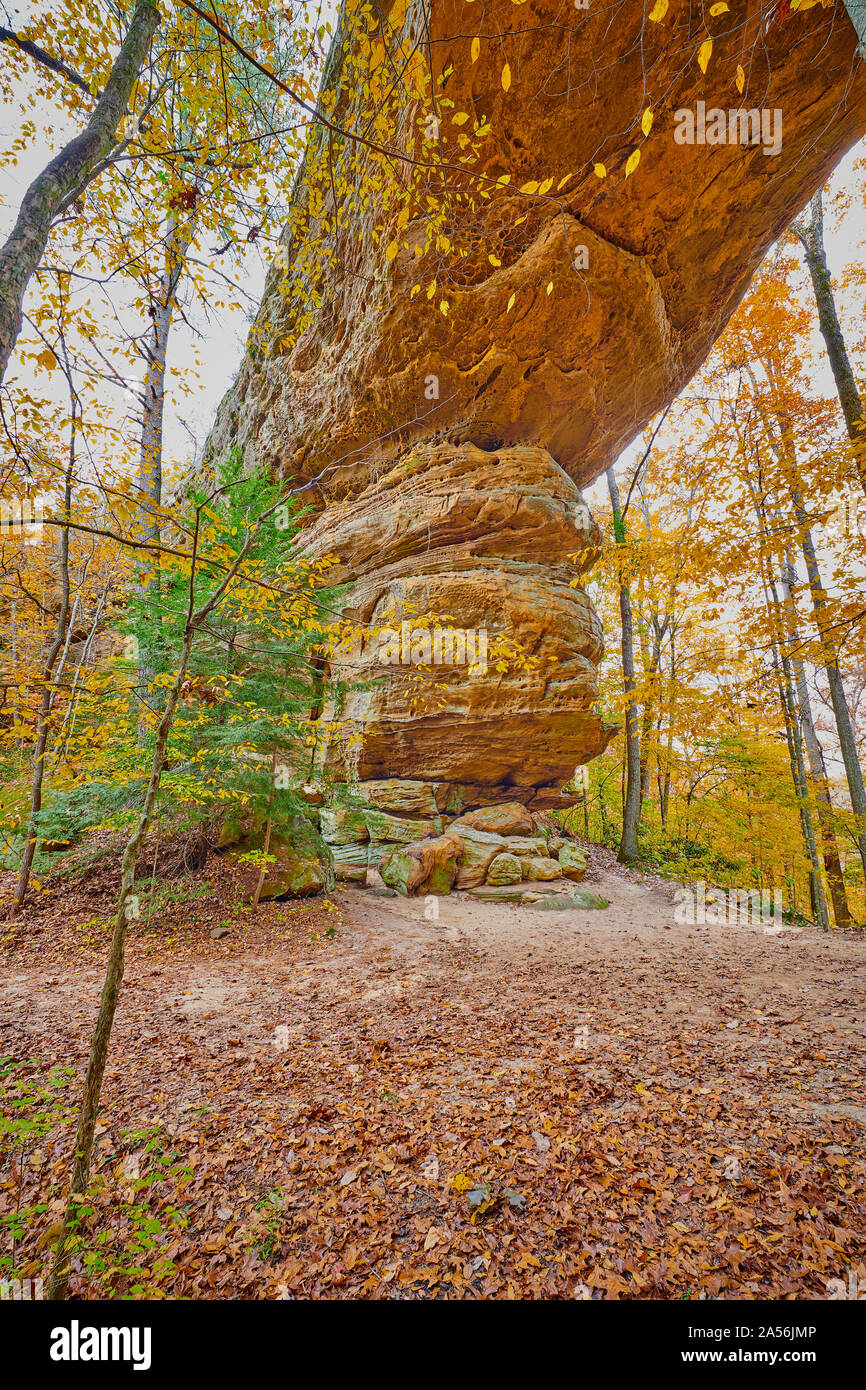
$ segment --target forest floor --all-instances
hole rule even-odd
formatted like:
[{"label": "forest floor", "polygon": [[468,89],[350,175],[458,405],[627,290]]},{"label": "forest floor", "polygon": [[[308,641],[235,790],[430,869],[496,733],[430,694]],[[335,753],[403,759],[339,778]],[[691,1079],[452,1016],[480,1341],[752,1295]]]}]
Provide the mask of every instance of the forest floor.
[{"label": "forest floor", "polygon": [[[244,913],[219,861],[204,866],[202,895],[170,903],[133,931],[105,1082],[86,1259],[77,1259],[72,1296],[100,1298],[144,1289],[170,1297],[481,1298],[824,1298],[866,1283],[866,942],[861,934],[677,925],[671,883],[617,865],[610,853],[592,846],[586,883],[610,899],[608,909],[553,911],[479,902],[461,894],[439,900],[439,921],[425,920],[424,903],[344,889],[323,901],[272,904]],[[44,1210],[23,1223],[16,1258],[20,1271],[39,1273],[67,1177],[74,1115],[102,979],[110,906],[108,888],[70,886],[43,896],[6,933],[0,958],[0,1055],[10,1058],[5,1104],[61,1066],[55,1111],[0,1171],[0,1207]]]}]

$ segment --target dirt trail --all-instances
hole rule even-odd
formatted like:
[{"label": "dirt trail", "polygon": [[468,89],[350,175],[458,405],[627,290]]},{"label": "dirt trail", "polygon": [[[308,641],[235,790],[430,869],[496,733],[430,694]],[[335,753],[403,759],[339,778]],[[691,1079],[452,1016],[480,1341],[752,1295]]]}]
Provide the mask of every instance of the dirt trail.
[{"label": "dirt trail", "polygon": [[[104,1093],[103,1153],[118,1153],[123,1130],[156,1123],[197,1153],[194,1205],[173,1294],[272,1296],[277,1288],[323,1296],[564,1296],[601,1297],[757,1296],[826,1296],[827,1282],[866,1260],[863,1158],[866,1133],[866,942],[853,935],[678,925],[670,884],[625,871],[596,850],[586,885],[610,899],[608,909],[552,911],[479,902],[462,894],[438,900],[439,921],[425,919],[425,903],[345,889],[334,895],[333,937],[303,927],[305,907],[290,915],[303,925],[286,938],[277,907],[270,932],[234,929],[226,939],[173,948],[133,937]],[[18,943],[0,978],[0,1052],[82,1068],[102,977],[98,953],[42,963],[35,944]],[[281,1193],[284,1227],[267,1260],[250,1251],[257,1199],[271,1189]],[[495,1198],[489,1217],[475,1224],[459,1187],[464,1175]],[[44,1161],[61,1174],[68,1130]]]}]

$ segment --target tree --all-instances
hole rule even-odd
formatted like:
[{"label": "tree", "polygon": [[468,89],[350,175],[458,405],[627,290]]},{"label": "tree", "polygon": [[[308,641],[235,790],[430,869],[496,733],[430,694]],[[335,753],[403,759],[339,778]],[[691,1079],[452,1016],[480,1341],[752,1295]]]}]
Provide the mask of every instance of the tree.
[{"label": "tree", "polygon": [[[623,826],[618,858],[622,862],[631,862],[639,856],[638,829],[641,806],[641,762],[634,657],[634,632],[630,590],[625,573],[621,569],[618,583],[620,608],[622,668],[625,699],[625,791],[623,806]],[[617,481],[612,467],[606,474],[612,511],[615,543],[621,550],[625,544],[625,526]]]},{"label": "tree", "polygon": [[[4,375],[20,328],[23,298],[28,285],[44,253],[55,217],[70,201],[78,197],[111,153],[115,138],[159,20],[156,0],[137,0],[129,27],[104,89],[83,132],[71,140],[30,185],[25,193],[14,229],[0,251],[0,382]],[[64,65],[57,68],[65,76]]]},{"label": "tree", "polygon": [[[264,724],[271,723],[271,738],[282,745],[296,738],[300,710],[285,702],[286,680],[280,681],[281,701],[250,715],[250,682],[273,682],[274,649],[256,650],[254,640],[266,625],[285,663],[299,665],[306,647],[329,631],[330,619],[321,609],[319,571],[292,556],[292,541],[296,524],[277,526],[278,513],[294,512],[293,496],[257,475],[240,478],[240,460],[230,460],[217,488],[193,503],[192,516],[177,518],[178,529],[189,534],[189,545],[164,557],[165,569],[171,568],[170,607],[173,620],[165,622],[166,664],[162,676],[167,698],[156,723],[146,791],[121,859],[121,879],[99,1010],[91,1044],[77,1128],[69,1197],[56,1247],[49,1297],[64,1299],[70,1276],[70,1244],[87,1190],[100,1095],[124,971],[126,943],[137,864],[157,806],[173,731],[187,691],[193,691],[197,657],[210,665],[224,642],[224,632],[242,626],[253,635],[253,645],[235,653],[239,669],[229,668],[227,678],[238,723],[225,729],[218,755],[231,748],[235,782],[246,780],[248,797],[257,793],[242,765],[238,771],[238,743],[252,739],[261,746]],[[213,761],[214,729],[204,736],[194,713],[178,743],[187,781]],[[220,781],[219,800],[232,800],[231,783]]]},{"label": "tree", "polygon": [[824,340],[847,430],[854,447],[854,457],[863,488],[866,492],[866,443],[864,439],[864,416],[863,407],[838,314],[824,244],[823,215],[823,193],[820,188],[811,199],[809,221],[794,220],[790,228],[802,245],[814,292],[820,330]]}]

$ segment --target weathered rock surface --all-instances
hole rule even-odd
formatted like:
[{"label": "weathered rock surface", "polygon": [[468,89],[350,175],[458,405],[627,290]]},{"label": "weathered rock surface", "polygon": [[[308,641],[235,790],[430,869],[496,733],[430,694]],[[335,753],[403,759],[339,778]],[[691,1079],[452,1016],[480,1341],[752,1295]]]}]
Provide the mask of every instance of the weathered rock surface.
[{"label": "weathered rock surface", "polygon": [[333,846],[341,846],[369,841],[370,837],[363,810],[338,806],[323,808],[320,814],[320,823],[322,836],[325,842]]},{"label": "weathered rock surface", "polygon": [[[263,901],[284,897],[309,897],[321,893],[326,886],[326,871],[315,849],[304,844],[298,836],[272,835],[268,853],[274,856],[274,862],[268,865],[260,896]],[[245,853],[262,848],[260,834],[242,838],[226,852],[228,862],[240,862]]]},{"label": "weathered rock surface", "polygon": [[505,853],[523,858],[545,855],[546,847],[542,837],[501,836],[462,825],[455,829],[460,836],[462,843],[456,887],[460,890],[476,887],[485,881],[489,867],[498,855]]},{"label": "weathered rock surface", "polygon": [[519,884],[523,877],[520,858],[512,853],[504,852],[497,855],[492,861],[487,871],[486,882],[491,885],[498,886]]},{"label": "weathered rock surface", "polygon": [[531,835],[537,829],[533,818],[520,802],[510,802],[504,804],[483,808],[464,814],[452,822],[452,828],[465,827],[503,835]]},{"label": "weathered rock surface", "polygon": [[423,839],[426,836],[432,836],[442,829],[438,816],[435,820],[413,819],[394,816],[384,812],[367,810],[364,814],[364,821],[371,841],[407,843]]},{"label": "weathered rock surface", "polygon": [[[312,809],[308,812],[291,814],[272,827],[267,849],[274,862],[268,863],[260,899],[267,900],[286,896],[295,897],[315,896],[333,884],[337,875],[333,855],[344,851],[346,847],[339,843],[334,846],[325,843],[314,827],[314,820],[320,814]],[[252,882],[257,878],[258,871],[254,863],[244,864],[244,855],[263,852],[265,835],[264,817],[261,811],[254,815],[229,806],[223,815],[218,840],[218,848],[225,850],[226,862],[240,865],[249,870]]]},{"label": "weathered rock surface", "polygon": [[[346,716],[367,733],[355,768],[362,779],[454,780],[498,789],[492,799],[533,801],[511,789],[528,787],[549,806],[573,768],[601,751],[610,733],[594,711],[601,632],[585,594],[568,586],[567,556],[576,552],[578,574],[592,563],[595,533],[582,527],[578,486],[596,477],[696,370],[735,307],[761,257],[866,127],[866,65],[855,56],[855,33],[842,3],[795,12],[757,0],[738,0],[714,19],[707,5],[671,4],[662,23],[650,23],[643,3],[551,8],[548,0],[486,0],[472,19],[463,0],[384,0],[368,21],[350,4],[341,21],[326,81],[325,108],[370,138],[360,54],[369,74],[404,63],[377,116],[375,131],[398,156],[388,159],[353,140],[338,144],[339,218],[328,213],[332,185],[322,128],[312,136],[301,194],[333,269],[312,276],[298,234],[286,234],[287,272],[273,269],[239,380],[220,410],[209,452],[221,453],[231,441],[284,477],[319,480],[307,495],[325,509],[307,537],[314,554],[336,553],[364,637],[356,659],[337,664],[338,673],[371,675],[379,665],[373,632],[392,613],[450,614],[455,626],[511,635],[538,665],[472,674],[463,666],[433,668],[434,701],[420,701],[416,667],[389,666],[380,685],[350,694]],[[760,148],[675,142],[675,112],[707,106],[777,109],[785,121],[781,152],[770,157]],[[447,209],[447,230],[426,244],[427,196]],[[705,74],[695,58],[709,34],[714,48]],[[449,167],[447,199],[433,167],[438,160]],[[474,32],[481,36],[477,62],[467,52]],[[655,117],[648,137],[640,129],[645,109]],[[734,81],[740,64],[746,77],[741,97]],[[424,138],[431,114],[439,129]]]},{"label": "weathered rock surface", "polygon": [[444,895],[450,892],[457,876],[457,861],[462,849],[461,837],[456,834],[447,834],[397,849],[383,857],[379,865],[379,871],[385,884],[405,896],[424,894]]},{"label": "weathered rock surface", "polygon": [[575,908],[586,910],[602,910],[608,907],[609,903],[607,899],[586,889],[575,889],[574,891],[538,896],[532,904],[533,908],[537,910],[566,910]]},{"label": "weathered rock surface", "polygon": [[334,866],[334,874],[337,882],[348,882],[364,885],[367,879],[368,861],[368,847],[366,843],[356,844],[332,845],[331,850]]},{"label": "weathered rock surface", "polygon": [[560,877],[562,871],[557,861],[547,857],[537,856],[529,856],[521,860],[522,876],[524,880],[537,881],[547,881],[554,880]]},{"label": "weathered rock surface", "polygon": [[506,801],[519,803],[533,813],[545,809],[566,809],[582,798],[582,793],[554,795],[552,789],[523,785],[483,785],[460,782],[425,782],[404,778],[387,779],[355,782],[341,786],[336,784],[330,793],[335,799],[350,793],[353,800],[364,802],[370,808],[385,810],[408,816],[435,820],[437,813],[458,818],[471,809],[494,807]]},{"label": "weathered rock surface", "polygon": [[584,878],[587,867],[586,857],[583,851],[577,846],[566,842],[558,848],[558,861],[561,873],[566,877],[578,882]]},{"label": "weathered rock surface", "polygon": [[[468,171],[449,170],[450,184],[476,196],[450,208],[450,247],[415,256],[414,244],[425,245],[418,210],[401,231],[396,260],[384,255],[406,183],[383,186],[375,176],[383,161],[350,145],[342,159],[384,204],[385,235],[377,236],[376,216],[343,217],[336,244],[336,272],[322,278],[314,321],[291,352],[253,353],[220,412],[215,444],[233,437],[280,472],[316,475],[332,460],[350,459],[321,486],[330,493],[362,486],[376,461],[404,453],[406,441],[442,430],[484,446],[533,442],[548,450],[580,483],[593,479],[694,372],[736,305],[763,253],[866,128],[866,67],[855,57],[856,35],[841,3],[781,18],[761,0],[740,0],[709,24],[705,7],[673,3],[662,24],[647,23],[647,7],[630,2],[553,11],[548,0],[488,0],[470,25],[463,0],[384,0],[370,26],[375,44],[380,15],[400,20],[394,44],[420,45],[440,92],[445,69],[448,110],[469,113],[468,130],[481,117],[490,129]],[[780,155],[767,157],[759,146],[676,144],[674,111],[705,105],[781,108],[785,132]],[[436,147],[425,146],[419,127],[434,98],[408,81],[396,85],[388,110],[394,132],[390,148],[455,162],[463,156],[465,129],[443,116]],[[350,125],[363,97],[354,87],[351,55],[371,43],[361,19],[343,16],[326,85],[339,121]],[[287,274],[275,267],[268,280],[255,344],[290,337],[297,304],[280,290]],[[307,173],[314,187],[328,188],[328,166],[310,156]],[[435,300],[409,291],[433,270],[438,282]],[[468,33],[475,28],[485,35],[477,63],[468,61]],[[566,244],[588,246],[587,268],[573,269]],[[695,59],[709,31],[715,43],[706,75]],[[550,179],[550,196],[520,195],[523,184]],[[430,372],[439,376],[439,400],[431,405],[423,391]],[[624,165],[635,148],[642,150],[639,168],[627,179]],[[646,107],[656,116],[647,140],[639,127]],[[738,62],[749,79],[740,97],[734,82]],[[507,91],[500,80],[505,60],[513,78]],[[447,317],[437,311],[443,294],[450,304]]]},{"label": "weathered rock surface", "polygon": [[576,908],[587,910],[603,909],[608,907],[608,900],[583,888],[551,884],[542,889],[535,885],[525,883],[521,886],[504,886],[486,885],[469,890],[470,896],[486,902],[512,902],[543,910],[566,910]]},{"label": "weathered rock surface", "polygon": [[[351,688],[339,707],[326,709],[324,718],[342,721],[343,741],[330,746],[324,765],[337,776],[353,773],[365,783],[401,775],[427,784],[452,779],[486,786],[493,800],[536,800],[536,788],[562,784],[579,764],[601,751],[615,728],[599,718],[596,668],[602,649],[600,624],[584,591],[574,585],[573,555],[587,566],[598,554],[599,534],[573,482],[542,449],[515,448],[492,454],[473,447],[419,446],[407,471],[402,460],[357,496],[331,507],[303,535],[304,548],[312,557],[336,556],[333,582],[354,581],[345,611],[357,622],[357,641],[333,657],[332,671]],[[487,635],[486,669],[463,662],[435,664],[437,632],[443,653],[459,656],[454,631]],[[505,636],[510,641],[506,671],[495,670],[495,642]],[[481,638],[473,636],[478,657]]]},{"label": "weathered rock surface", "polygon": [[370,806],[386,811],[426,817],[432,817],[445,810],[448,803],[450,788],[448,784],[430,784],[411,779],[392,778],[379,781],[374,780],[357,783],[352,789],[359,798]]}]

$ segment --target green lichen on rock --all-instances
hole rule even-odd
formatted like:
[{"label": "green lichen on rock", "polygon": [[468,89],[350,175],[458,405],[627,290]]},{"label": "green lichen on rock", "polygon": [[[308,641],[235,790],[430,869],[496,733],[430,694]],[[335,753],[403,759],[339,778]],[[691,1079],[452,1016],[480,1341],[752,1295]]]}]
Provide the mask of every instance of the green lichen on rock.
[{"label": "green lichen on rock", "polygon": [[435,834],[441,827],[441,821],[437,824],[434,819],[424,819],[416,820],[394,816],[378,810],[364,809],[363,819],[371,841],[387,841],[401,843],[412,843],[423,839],[425,835]]},{"label": "green lichen on rock", "polygon": [[333,845],[342,845],[367,842],[371,837],[365,819],[366,812],[360,808],[336,806],[322,809],[320,813],[322,836],[327,843]]},{"label": "green lichen on rock", "polygon": [[457,863],[462,847],[461,838],[456,834],[447,834],[410,845],[397,847],[379,861],[379,871],[385,884],[404,896],[427,894],[446,895],[450,892],[457,875]]},{"label": "green lichen on rock", "polygon": [[487,871],[486,883],[493,886],[502,886],[518,884],[522,881],[521,861],[519,857],[507,852],[497,854],[492,861]]},{"label": "green lichen on rock", "polygon": [[[334,868],[330,850],[318,834],[307,815],[299,812],[282,821],[279,826],[272,827],[267,852],[274,860],[268,864],[260,900],[270,900],[282,897],[312,897],[334,884]],[[263,852],[266,831],[263,825],[246,829],[250,824],[241,817],[224,822],[224,833],[234,835],[225,857],[228,863],[244,866],[244,856]],[[244,828],[247,833],[235,833]]]},{"label": "green lichen on rock", "polygon": [[582,849],[572,843],[565,843],[558,850],[558,861],[562,875],[577,882],[581,881],[585,875],[587,867],[586,855]]},{"label": "green lichen on rock", "polygon": [[609,906],[608,900],[585,889],[576,889],[566,893],[552,893],[547,895],[539,896],[531,905],[533,909],[544,910],[566,910],[570,909],[591,910],[603,910]]}]

